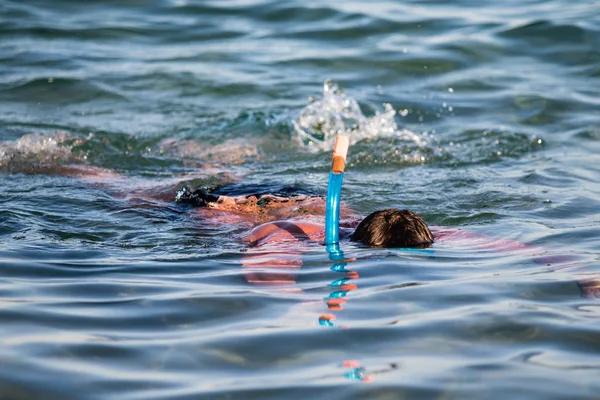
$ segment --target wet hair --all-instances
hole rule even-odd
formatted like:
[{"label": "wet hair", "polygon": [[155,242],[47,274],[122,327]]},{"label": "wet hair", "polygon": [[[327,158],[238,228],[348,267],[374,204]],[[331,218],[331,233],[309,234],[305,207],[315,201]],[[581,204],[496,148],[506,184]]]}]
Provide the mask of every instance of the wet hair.
[{"label": "wet hair", "polygon": [[306,185],[298,184],[291,185],[273,182],[265,183],[254,183],[238,182],[236,183],[230,183],[212,188],[206,189],[210,192],[220,195],[233,196],[240,196],[249,197],[253,196],[257,198],[266,195],[272,195],[280,197],[293,197],[302,195],[309,196],[323,196],[323,194]]},{"label": "wet hair", "polygon": [[419,216],[408,210],[386,209],[374,212],[367,216],[359,225],[349,239],[371,246],[384,247],[390,248],[393,247],[428,247],[432,244],[434,239],[431,232],[423,220]]},{"label": "wet hair", "polygon": [[[243,196],[247,198],[254,196],[258,199],[266,195],[290,198],[303,195],[315,196],[319,195],[314,191],[309,188],[276,184],[229,183],[225,185],[212,187],[204,186],[196,189],[189,185],[185,184],[177,190],[175,200],[178,203],[182,203],[189,204],[196,207],[205,207],[210,203],[216,203],[221,195],[230,196]],[[262,206],[270,201],[267,197],[263,202]]]},{"label": "wet hair", "polygon": [[177,191],[175,201],[179,203],[185,203],[190,204],[197,207],[204,207],[208,205],[208,203],[217,202],[220,196],[208,192],[207,188],[202,188],[193,190],[187,186],[183,186]]}]

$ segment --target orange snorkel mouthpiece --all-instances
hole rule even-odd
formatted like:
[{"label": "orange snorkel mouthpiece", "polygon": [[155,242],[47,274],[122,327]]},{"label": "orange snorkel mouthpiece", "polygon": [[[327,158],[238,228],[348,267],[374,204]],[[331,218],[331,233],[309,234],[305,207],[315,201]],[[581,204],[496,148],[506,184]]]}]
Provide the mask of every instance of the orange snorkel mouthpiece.
[{"label": "orange snorkel mouthpiece", "polygon": [[335,143],[332,162],[331,171],[337,174],[344,172],[347,155],[349,147],[349,137],[345,136],[338,136]]}]

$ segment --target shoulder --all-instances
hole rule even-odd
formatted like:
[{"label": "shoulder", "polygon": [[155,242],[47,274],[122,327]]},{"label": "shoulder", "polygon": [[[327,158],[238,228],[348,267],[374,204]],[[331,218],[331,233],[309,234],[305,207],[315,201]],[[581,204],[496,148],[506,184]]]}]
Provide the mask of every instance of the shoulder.
[{"label": "shoulder", "polygon": [[287,220],[278,221],[265,223],[256,227],[243,237],[243,240],[251,245],[256,245],[268,238],[277,236],[277,239],[315,240],[323,230],[322,226],[316,223],[304,221]]}]

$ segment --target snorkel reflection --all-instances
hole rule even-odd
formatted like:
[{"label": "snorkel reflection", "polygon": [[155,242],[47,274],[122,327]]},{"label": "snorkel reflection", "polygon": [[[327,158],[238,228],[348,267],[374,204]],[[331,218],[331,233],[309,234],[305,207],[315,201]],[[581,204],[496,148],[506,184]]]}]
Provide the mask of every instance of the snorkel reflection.
[{"label": "snorkel reflection", "polygon": [[[323,299],[329,311],[341,311],[348,300],[346,296],[353,290],[359,289],[357,285],[350,282],[359,278],[358,272],[347,268],[349,262],[355,261],[355,258],[346,258],[338,243],[326,245],[326,249],[329,255],[329,259],[335,262],[330,269],[334,272],[344,274],[342,278],[337,279],[328,285],[333,289],[329,295]],[[398,363],[390,363],[377,370],[368,370],[356,360],[345,360],[339,365],[343,368],[348,370],[343,374],[346,379],[354,381],[359,381],[369,383],[373,381],[375,375],[398,369]],[[336,315],[332,313],[327,313],[319,316],[319,325],[329,327],[336,327],[348,329],[349,326],[338,325],[333,322],[336,318]]]},{"label": "snorkel reflection", "polygon": [[[331,271],[343,274],[342,278],[337,279],[328,285],[334,290],[324,300],[329,311],[338,311],[342,310],[347,301],[346,297],[349,292],[357,289],[357,285],[349,282],[359,277],[357,272],[346,268],[350,260],[345,257],[339,245],[339,233],[341,193],[345,165],[350,139],[346,136],[338,136],[335,143],[331,168],[329,178],[326,204],[325,227],[325,244],[329,259],[334,262]],[[343,367],[351,369],[343,375],[348,379],[370,382],[372,378],[364,370],[357,361],[347,361],[342,362]],[[331,313],[325,313],[319,317],[319,325],[330,327],[337,326],[334,322],[336,315]]]},{"label": "snorkel reflection", "polygon": [[[339,229],[341,196],[341,192],[346,159],[349,146],[349,138],[346,136],[338,136],[335,143],[328,183],[328,187],[326,203],[325,226],[325,238],[324,242],[329,255],[329,259],[337,262],[330,268],[334,271],[344,273],[348,272],[345,268],[347,264],[344,255],[339,246]],[[345,297],[348,291],[356,288],[356,286],[347,284],[347,280],[352,276],[358,275],[354,272],[350,270],[351,274],[342,279],[335,280],[330,286],[336,289],[325,300],[327,305],[330,310],[338,310],[342,309],[342,305],[346,303]],[[330,314],[323,314],[319,319],[319,324],[325,326],[334,326],[333,321],[336,315]]]},{"label": "snorkel reflection", "polygon": [[[357,289],[357,285],[349,282],[359,277],[358,272],[346,269],[350,260],[345,257],[343,252],[340,248],[338,243],[326,245],[326,249],[329,254],[329,259],[335,262],[330,269],[334,272],[344,274],[343,278],[336,279],[327,286],[334,289],[328,296],[324,298],[325,303],[329,311],[337,311],[342,310],[347,301],[346,296],[351,291]],[[319,317],[319,324],[322,326],[336,326],[332,321],[336,319],[336,314],[325,313]]]}]

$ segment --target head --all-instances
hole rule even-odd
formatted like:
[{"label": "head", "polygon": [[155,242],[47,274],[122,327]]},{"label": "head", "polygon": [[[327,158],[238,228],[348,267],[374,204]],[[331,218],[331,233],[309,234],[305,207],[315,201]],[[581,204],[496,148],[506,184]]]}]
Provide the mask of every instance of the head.
[{"label": "head", "polygon": [[408,210],[388,209],[373,212],[369,215],[361,222],[352,235],[350,239],[357,242],[372,246],[385,247],[429,247],[433,242],[433,235],[423,220],[419,216]]}]

